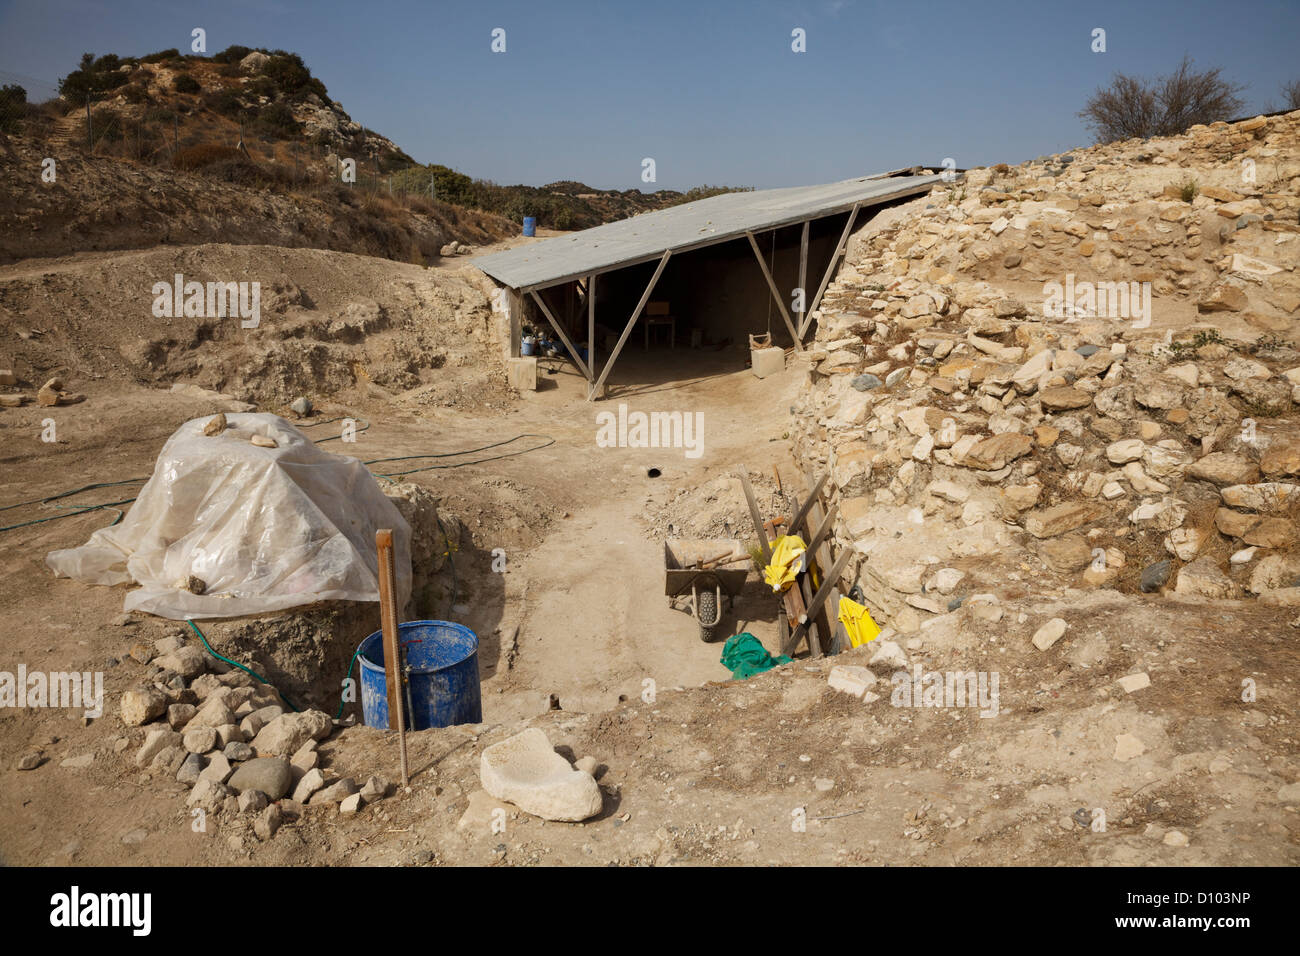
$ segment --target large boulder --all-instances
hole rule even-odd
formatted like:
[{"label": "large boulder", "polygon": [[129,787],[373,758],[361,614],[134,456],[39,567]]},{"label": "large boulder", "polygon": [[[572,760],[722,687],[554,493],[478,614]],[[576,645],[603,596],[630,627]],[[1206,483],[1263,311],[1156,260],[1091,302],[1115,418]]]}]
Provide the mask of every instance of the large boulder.
[{"label": "large boulder", "polygon": [[307,711],[300,713],[279,715],[260,730],[252,742],[252,746],[260,756],[274,755],[291,756],[310,740],[323,740],[330,734],[333,724],[329,716],[320,711]]},{"label": "large boulder", "polygon": [[227,781],[227,786],[241,794],[247,791],[259,791],[265,794],[269,800],[274,801],[281,799],[288,793],[292,783],[292,775],[288,760],[276,757],[260,757],[241,764]]},{"label": "large boulder", "polygon": [[495,798],[510,802],[527,812],[548,820],[576,822],[600,813],[603,803],[601,792],[592,775],[576,769],[554,750],[545,733],[537,728],[529,728],[519,734],[486,748],[481,755],[480,778],[484,789]]}]

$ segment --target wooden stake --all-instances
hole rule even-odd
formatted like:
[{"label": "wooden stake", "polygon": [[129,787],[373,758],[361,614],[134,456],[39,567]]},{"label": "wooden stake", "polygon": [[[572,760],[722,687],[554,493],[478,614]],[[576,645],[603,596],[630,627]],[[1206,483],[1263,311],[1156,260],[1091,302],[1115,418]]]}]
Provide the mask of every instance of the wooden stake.
[{"label": "wooden stake", "polygon": [[395,599],[396,592],[395,567],[393,552],[393,533],[391,529],[380,529],[375,533],[379,560],[379,584],[388,710],[391,728],[395,720],[399,735],[400,767],[403,788],[409,786],[408,762],[405,735],[404,695],[402,691],[403,668]]}]

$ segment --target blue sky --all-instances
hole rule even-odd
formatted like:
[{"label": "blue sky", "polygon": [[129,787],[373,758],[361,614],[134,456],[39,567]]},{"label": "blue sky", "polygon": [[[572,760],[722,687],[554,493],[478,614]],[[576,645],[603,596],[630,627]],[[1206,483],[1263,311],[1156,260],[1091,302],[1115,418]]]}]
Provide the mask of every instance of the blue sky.
[{"label": "blue sky", "polygon": [[[209,54],[232,44],[296,50],[355,120],[390,137],[415,158],[507,184],[573,179],[608,188],[682,188],[707,183],[765,187],[821,182],[953,156],[960,167],[1023,160],[1088,143],[1089,135],[1076,114],[1090,92],[1118,71],[1150,76],[1168,72],[1187,52],[1199,67],[1220,66],[1231,80],[1246,85],[1247,113],[1281,104],[1280,84],[1300,77],[1300,0],[1124,0],[1097,2],[1018,0],[901,2],[762,0],[748,3],[666,0],[647,2],[425,2],[366,0],[184,2],[174,0],[0,0],[0,72],[54,81],[74,68],[81,52],[140,54],[174,46],[188,51],[191,28],[205,28]],[[656,159],[657,184],[640,182],[642,158]],[[805,29],[807,53],[791,52],[791,30]],[[1106,29],[1106,53],[1091,52],[1091,32]],[[506,53],[490,51],[494,28],[506,30]]]}]

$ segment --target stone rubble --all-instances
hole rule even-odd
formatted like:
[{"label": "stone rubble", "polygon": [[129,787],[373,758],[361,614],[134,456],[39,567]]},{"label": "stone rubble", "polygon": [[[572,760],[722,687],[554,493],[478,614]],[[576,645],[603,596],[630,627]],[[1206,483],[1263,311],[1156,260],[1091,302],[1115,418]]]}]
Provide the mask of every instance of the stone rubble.
[{"label": "stone rubble", "polygon": [[[893,214],[887,209],[860,231],[815,312],[816,338],[797,356],[808,379],[791,413],[794,456],[830,476],[828,495],[839,507],[833,543],[853,556],[840,584],[865,602],[878,620],[909,636],[948,614],[977,614],[965,592],[981,588],[1110,589],[1190,600],[1249,600],[1286,605],[1297,586],[1297,491],[1300,487],[1300,221],[1300,111],[1233,124],[1198,125],[1181,136],[1095,146],[1010,167],[977,168]],[[1268,161],[1271,178],[1242,182],[1245,159]],[[1285,559],[1289,571],[1252,581],[1253,571],[1272,559]]]}]

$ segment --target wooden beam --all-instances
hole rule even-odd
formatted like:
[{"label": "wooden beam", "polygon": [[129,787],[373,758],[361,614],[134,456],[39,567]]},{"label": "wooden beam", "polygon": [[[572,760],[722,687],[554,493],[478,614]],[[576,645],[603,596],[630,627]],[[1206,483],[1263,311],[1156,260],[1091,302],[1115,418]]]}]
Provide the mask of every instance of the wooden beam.
[{"label": "wooden beam", "polygon": [[655,271],[645,289],[636,307],[618,340],[602,373],[592,389],[595,394],[599,392],[626,342],[636,322],[650,297],[656,284],[672,254],[672,250],[666,250],[663,254]]},{"label": "wooden beam", "polygon": [[773,279],[772,275],[760,251],[753,233],[747,231],[746,235],[748,239],[768,285],[772,296],[775,300],[797,351],[803,352],[803,346],[784,302]]},{"label": "wooden beam", "polygon": [[591,377],[589,369],[578,354],[576,349],[563,329],[554,317],[542,297],[536,292],[529,293],[537,303],[545,316],[568,349],[571,357],[589,381]]},{"label": "wooden beam", "polygon": [[801,335],[805,334],[811,322],[812,313],[817,309],[834,272],[839,259],[844,253],[848,239],[860,208],[860,203],[853,206],[831,259],[827,267],[817,292],[812,302],[808,304],[808,310],[799,330]]},{"label": "wooden beam", "polygon": [[802,307],[799,313],[798,328],[801,336],[805,330],[805,318],[807,311],[806,280],[810,230],[810,220],[804,220],[802,232],[800,254],[798,286]]}]

